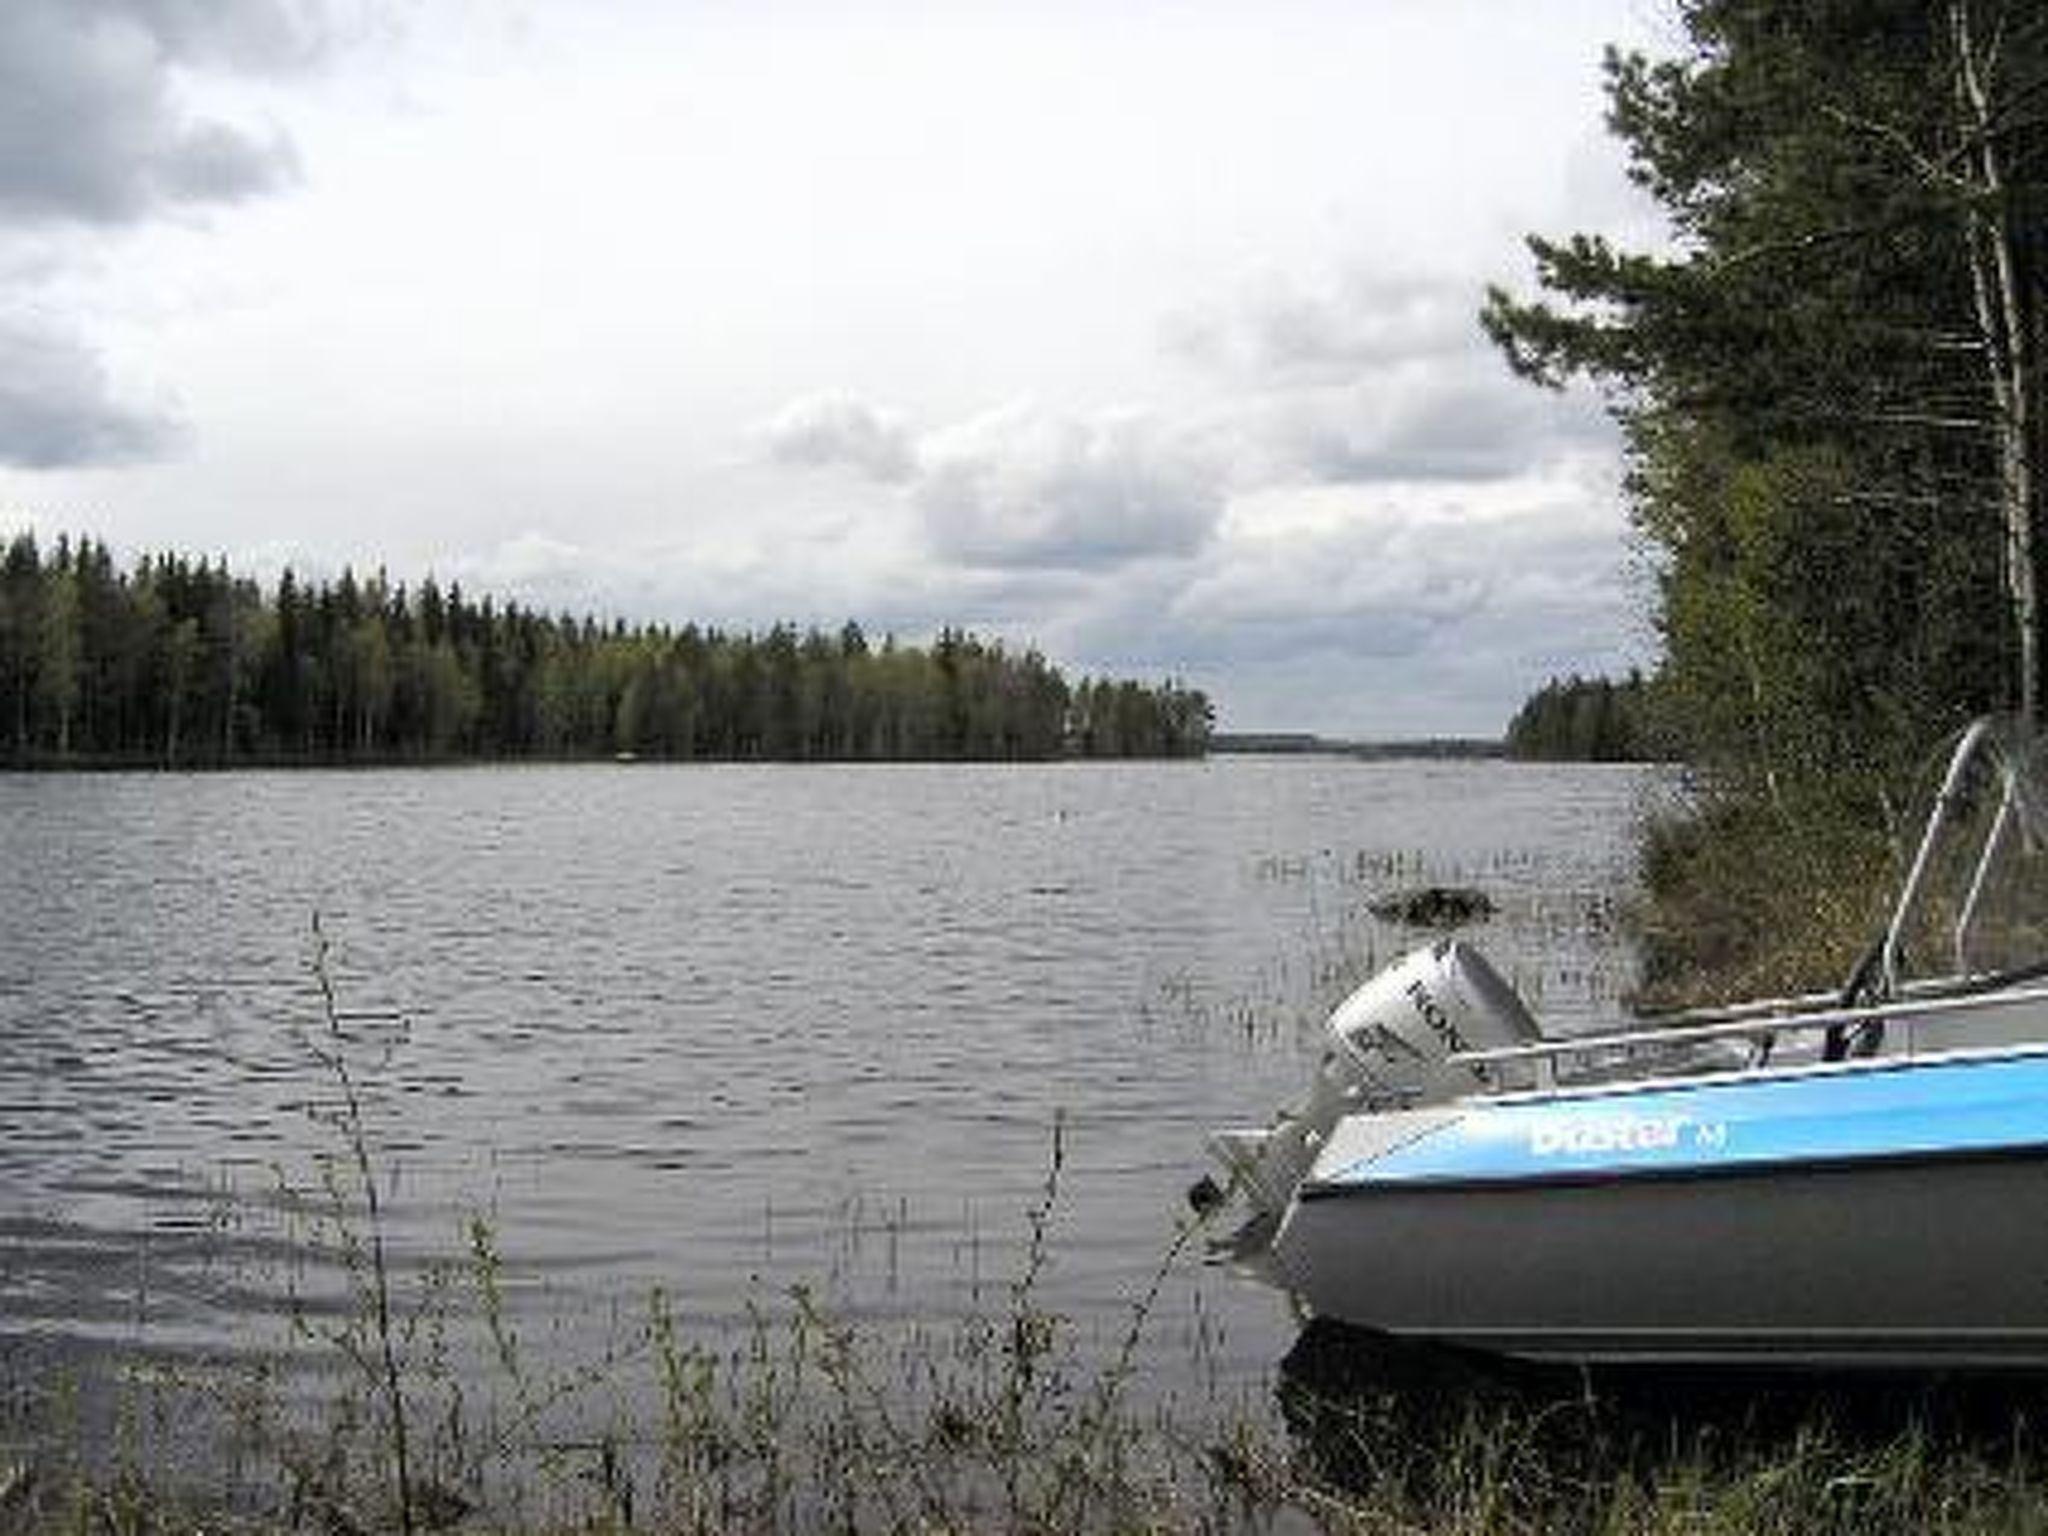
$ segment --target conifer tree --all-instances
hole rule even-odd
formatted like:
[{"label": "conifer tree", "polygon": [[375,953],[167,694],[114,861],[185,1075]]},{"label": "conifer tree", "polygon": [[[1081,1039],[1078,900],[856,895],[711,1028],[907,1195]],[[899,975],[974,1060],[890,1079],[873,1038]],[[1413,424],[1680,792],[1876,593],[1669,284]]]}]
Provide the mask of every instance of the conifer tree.
[{"label": "conifer tree", "polygon": [[1609,123],[1671,225],[1669,248],[1631,253],[1596,237],[1532,238],[1540,296],[1491,291],[1481,319],[1516,371],[1547,386],[1584,376],[1604,386],[1628,433],[1633,515],[1659,570],[1654,613],[1664,642],[1663,717],[1691,752],[1770,787],[1866,766],[1890,778],[1949,723],[1991,705],[2039,711],[2037,568],[2044,437],[2039,397],[2048,297],[2048,12],[2018,0],[1680,0],[1687,51],[1668,61],[1609,54]]}]

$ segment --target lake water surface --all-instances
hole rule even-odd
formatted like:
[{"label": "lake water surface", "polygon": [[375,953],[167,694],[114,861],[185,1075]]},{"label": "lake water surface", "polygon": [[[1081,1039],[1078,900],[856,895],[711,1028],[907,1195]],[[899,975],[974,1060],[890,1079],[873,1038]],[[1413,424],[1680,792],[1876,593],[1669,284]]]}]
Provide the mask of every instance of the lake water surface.
[{"label": "lake water surface", "polygon": [[[1172,1236],[1208,1127],[1261,1121],[1305,1084],[1323,1012],[1370,969],[1424,938],[1375,921],[1365,903],[1423,881],[1477,884],[1501,910],[1471,934],[1551,1022],[1578,1029],[1613,1016],[1630,971],[1614,912],[1631,879],[1632,825],[1659,781],[1647,771],[1573,766],[1222,757],[1205,763],[827,767],[615,765],[372,772],[0,776],[0,1339],[17,1360],[64,1352],[262,1349],[283,1344],[281,1320],[320,1262],[289,1194],[316,1188],[336,1083],[312,1051],[325,1026],[310,966],[319,914],[401,1266],[461,1251],[466,1217],[493,1221],[510,1305],[538,1348],[572,1355],[659,1285],[687,1328],[718,1337],[801,1282],[864,1324],[936,1322],[1002,1307],[1060,1121],[1065,1155],[1039,1296],[1087,1332],[1119,1334]],[[1296,1331],[1276,1296],[1193,1260],[1173,1273],[1140,1350],[1141,1377],[1162,1393],[1217,1380],[1258,1391]]]}]

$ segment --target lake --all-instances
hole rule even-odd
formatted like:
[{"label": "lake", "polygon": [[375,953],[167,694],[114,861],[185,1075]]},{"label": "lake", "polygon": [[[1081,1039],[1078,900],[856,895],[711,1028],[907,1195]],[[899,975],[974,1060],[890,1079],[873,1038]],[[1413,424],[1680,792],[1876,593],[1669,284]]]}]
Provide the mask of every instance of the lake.
[{"label": "lake", "polygon": [[[1322,1016],[1350,985],[1424,936],[1374,920],[1368,901],[1428,881],[1478,885],[1500,910],[1470,932],[1550,1024],[1581,1029],[1614,1017],[1631,970],[1616,911],[1632,880],[1632,831],[1661,776],[1611,767],[1226,756],[1206,762],[1005,766],[552,766],[357,772],[0,776],[0,1351],[24,1373],[69,1359],[291,1349],[288,1316],[336,1286],[318,1171],[340,1148],[312,928],[317,913],[400,1278],[465,1251],[464,1223],[481,1214],[494,1231],[506,1307],[543,1363],[585,1358],[659,1287],[694,1337],[728,1339],[801,1283],[861,1326],[931,1325],[1003,1308],[1047,1182],[1056,1121],[1063,1150],[1036,1296],[1101,1347],[1120,1337],[1172,1238],[1211,1126],[1261,1122],[1305,1085]],[[1160,1397],[1222,1391],[1257,1400],[1297,1329],[1279,1298],[1194,1255],[1174,1267],[1138,1345],[1138,1380]]]}]

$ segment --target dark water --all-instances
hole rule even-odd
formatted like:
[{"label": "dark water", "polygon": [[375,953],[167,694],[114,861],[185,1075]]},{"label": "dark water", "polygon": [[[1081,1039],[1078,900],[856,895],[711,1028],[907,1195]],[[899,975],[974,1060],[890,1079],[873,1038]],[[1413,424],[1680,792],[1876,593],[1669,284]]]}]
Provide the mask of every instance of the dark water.
[{"label": "dark water", "polygon": [[[319,914],[401,1268],[460,1251],[465,1217],[486,1213],[497,1231],[509,1304],[538,1350],[572,1356],[660,1285],[688,1328],[715,1335],[802,1281],[849,1318],[938,1322],[1002,1306],[1060,1119],[1065,1152],[1040,1295],[1087,1334],[1118,1335],[1171,1238],[1208,1126],[1262,1120],[1303,1084],[1321,1014],[1353,981],[1416,941],[1366,915],[1368,900],[1428,880],[1472,882],[1501,904],[1474,936],[1548,1019],[1575,1028],[1613,1014],[1628,971],[1613,907],[1629,882],[1631,825],[1655,781],[1637,770],[1227,758],[1203,764],[1006,767],[564,767],[373,773],[0,777],[0,1336],[18,1349],[265,1349],[280,1344],[291,1294],[320,1286],[315,1237],[294,1201],[317,1189],[337,1083],[312,1052],[326,1026],[309,966]],[[1171,1277],[1141,1349],[1141,1374],[1156,1390],[1265,1382],[1296,1333],[1279,1300],[1223,1270],[1187,1263]]]}]

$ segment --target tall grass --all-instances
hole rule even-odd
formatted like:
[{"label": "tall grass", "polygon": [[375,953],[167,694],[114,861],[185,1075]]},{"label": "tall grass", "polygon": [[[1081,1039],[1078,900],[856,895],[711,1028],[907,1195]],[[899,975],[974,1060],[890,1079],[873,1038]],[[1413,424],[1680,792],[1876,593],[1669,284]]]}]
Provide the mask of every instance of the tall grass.
[{"label": "tall grass", "polygon": [[1644,837],[1642,894],[1630,914],[1641,954],[1644,1004],[1663,1008],[1824,989],[1840,985],[1880,928],[1900,865],[1896,840],[1841,812],[1788,819],[1765,803],[1722,798],[1649,825]]}]

